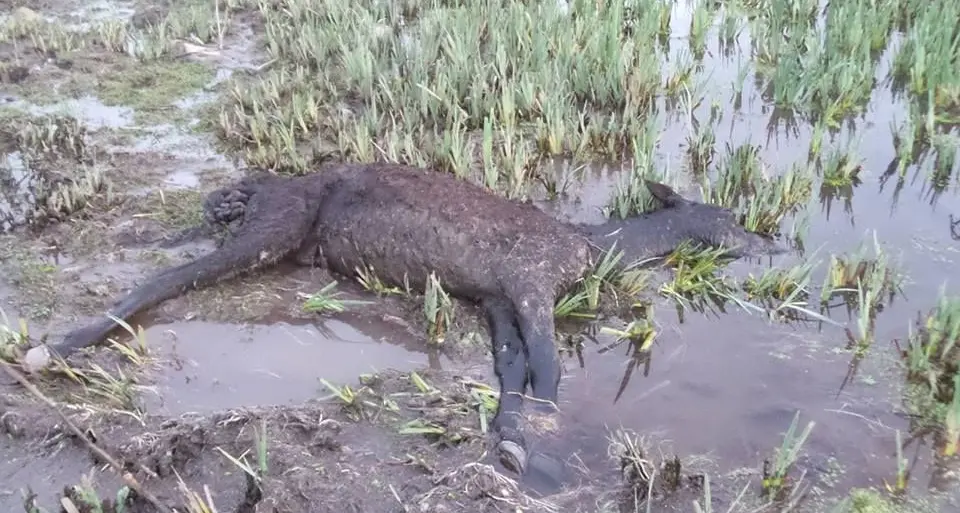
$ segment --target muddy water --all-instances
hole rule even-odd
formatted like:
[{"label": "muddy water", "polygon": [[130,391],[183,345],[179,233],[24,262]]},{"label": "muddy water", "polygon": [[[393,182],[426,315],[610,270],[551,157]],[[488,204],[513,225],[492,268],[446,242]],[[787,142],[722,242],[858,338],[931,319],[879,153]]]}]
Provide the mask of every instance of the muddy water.
[{"label": "muddy water", "polygon": [[337,319],[322,319],[310,324],[294,324],[284,321],[245,326],[196,321],[153,325],[146,331],[146,335],[166,363],[156,378],[154,393],[145,395],[149,411],[177,415],[188,412],[208,412],[236,407],[295,403],[331,393],[321,383],[321,378],[333,384],[353,383],[359,375],[389,369],[412,370],[429,366],[441,368],[450,362],[437,354],[425,355],[422,345],[412,334],[400,332],[395,324],[354,315]]},{"label": "muddy water", "polygon": [[[811,420],[817,424],[806,446],[811,470],[829,471],[829,458],[837,458],[845,472],[838,483],[849,486],[880,485],[895,474],[895,429],[906,433],[907,421],[897,414],[899,377],[894,366],[891,340],[904,337],[917,312],[934,306],[941,285],[954,294],[960,291],[953,276],[960,245],[950,237],[948,214],[960,215],[960,202],[953,188],[932,202],[922,174],[913,182],[911,169],[899,198],[893,194],[896,176],[882,189],[879,178],[895,156],[890,127],[906,119],[905,108],[887,89],[877,89],[864,117],[823,146],[830,149],[853,141],[864,159],[863,183],[855,189],[849,212],[838,199],[828,206],[819,203],[817,182],[809,209],[810,229],[806,242],[808,253],[819,248],[820,263],[826,264],[831,252],[854,252],[861,242],[871,243],[874,230],[884,250],[898,261],[907,277],[902,297],[878,316],[874,347],[853,381],[840,391],[848,370],[849,353],[843,350],[846,340],[842,328],[773,325],[763,317],[730,307],[731,313],[714,316],[688,312],[683,324],[665,301],[656,309],[661,331],[647,377],[637,368],[619,401],[614,401],[627,365],[626,347],[601,354],[598,348],[614,340],[601,334],[598,345],[587,343],[582,370],[575,360],[568,361],[562,392],[565,430],[559,440],[545,440],[545,449],[561,456],[576,452],[593,470],[611,466],[605,459],[607,442],[602,436],[608,428],[625,427],[641,433],[658,433],[682,454],[707,453],[720,464],[720,471],[744,466],[757,469],[779,444],[796,411],[800,411],[802,425]],[[749,77],[745,83],[742,110],[735,112],[729,107],[739,59],[708,58],[702,75],[712,77],[697,118],[706,120],[712,102],[727,106],[716,132],[718,151],[747,142],[763,148],[762,157],[773,173],[805,160],[812,132],[809,126],[770,128],[771,110],[763,104]],[[685,122],[668,119],[661,134],[660,159],[675,169],[687,135]],[[563,218],[593,222],[600,204],[586,205],[603,195],[590,192],[569,208],[559,207]],[[931,475],[924,465],[929,452],[920,451],[920,465],[914,472],[914,488],[923,489]],[[741,261],[731,266],[733,274],[761,273],[762,265]],[[587,180],[596,179],[596,190],[613,190],[604,173],[588,174]],[[800,255],[777,258],[772,265],[782,268],[801,261]],[[855,324],[841,308],[831,317],[856,331]],[[689,27],[689,14],[677,9],[674,27]],[[721,55],[714,43],[707,55]],[[743,35],[740,48],[749,48]]]}]

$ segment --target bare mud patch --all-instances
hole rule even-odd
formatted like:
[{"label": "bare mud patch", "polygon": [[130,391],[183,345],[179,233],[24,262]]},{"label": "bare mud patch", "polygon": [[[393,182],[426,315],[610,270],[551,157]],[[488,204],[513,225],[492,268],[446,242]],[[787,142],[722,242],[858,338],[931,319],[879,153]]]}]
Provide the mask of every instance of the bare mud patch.
[{"label": "bare mud patch", "polygon": [[[559,511],[556,503],[523,495],[513,480],[498,472],[487,460],[476,414],[471,412],[470,391],[476,382],[467,374],[453,374],[424,370],[419,375],[430,388],[427,392],[415,386],[409,374],[386,371],[361,382],[363,402],[352,405],[310,400],[296,405],[232,409],[204,415],[193,414],[161,419],[145,418],[144,424],[126,416],[76,411],[67,414],[76,422],[85,426],[98,445],[114,457],[131,465],[129,471],[164,504],[183,503],[178,481],[209,483],[217,507],[223,511],[239,511],[255,505],[275,511],[390,511],[405,504],[423,511],[497,511],[504,507],[522,507],[528,511]],[[6,411],[28,426],[21,439],[43,435],[58,437],[62,450],[83,451],[82,446],[59,434],[62,429],[32,416],[26,402],[19,402]],[[33,486],[41,504],[47,504],[56,489],[29,468],[18,472],[20,486]],[[403,430],[426,415],[434,425],[446,427],[447,433],[438,437]],[[572,505],[594,498],[596,491],[580,488],[558,494],[553,500]],[[93,470],[87,474],[100,490],[110,490],[114,482],[109,475]],[[250,464],[255,480],[243,472],[231,457]],[[53,459],[37,458],[33,470],[44,471]],[[134,499],[134,511],[143,500]]]}]

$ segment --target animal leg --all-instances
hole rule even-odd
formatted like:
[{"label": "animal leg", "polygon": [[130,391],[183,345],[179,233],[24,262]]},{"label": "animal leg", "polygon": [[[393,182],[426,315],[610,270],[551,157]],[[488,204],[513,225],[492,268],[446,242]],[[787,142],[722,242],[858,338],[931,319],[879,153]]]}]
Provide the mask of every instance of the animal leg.
[{"label": "animal leg", "polygon": [[[238,229],[236,237],[231,238],[218,249],[195,260],[160,272],[118,301],[110,311],[110,315],[125,320],[139,312],[179,295],[190,289],[203,287],[235,275],[275,263],[297,249],[312,227],[320,201],[302,194],[291,194],[292,189],[283,187],[268,187],[253,194],[245,205],[244,222]],[[78,349],[95,344],[103,339],[117,326],[110,317],[105,317],[87,326],[71,332],[59,343],[51,347],[64,356]]]},{"label": "animal leg", "polygon": [[560,358],[555,344],[554,303],[554,294],[532,288],[520,294],[513,294],[514,306],[518,314],[519,328],[524,340],[532,398],[536,408],[541,411],[556,411],[560,376]]},{"label": "animal leg", "polygon": [[523,474],[527,461],[526,446],[519,424],[523,403],[523,397],[527,382],[526,358],[523,349],[523,341],[518,328],[516,314],[511,304],[505,299],[488,298],[480,303],[485,313],[492,345],[496,373],[500,387],[500,396],[497,411],[492,422],[493,432],[500,438],[497,445],[501,462],[513,471]]}]

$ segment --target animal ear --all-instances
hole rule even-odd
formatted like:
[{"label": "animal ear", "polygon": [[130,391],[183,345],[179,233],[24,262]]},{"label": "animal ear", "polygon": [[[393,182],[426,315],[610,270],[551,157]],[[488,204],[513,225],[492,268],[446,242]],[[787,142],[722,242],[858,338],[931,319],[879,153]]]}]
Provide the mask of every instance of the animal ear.
[{"label": "animal ear", "polygon": [[669,207],[688,202],[687,200],[667,185],[662,183],[656,182],[649,180],[645,180],[645,183],[649,191],[659,200]]}]

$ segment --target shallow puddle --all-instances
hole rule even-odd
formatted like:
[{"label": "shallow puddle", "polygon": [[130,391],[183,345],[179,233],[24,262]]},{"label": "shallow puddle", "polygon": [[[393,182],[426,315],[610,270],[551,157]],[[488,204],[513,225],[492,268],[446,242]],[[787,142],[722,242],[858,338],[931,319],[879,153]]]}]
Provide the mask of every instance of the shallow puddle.
[{"label": "shallow puddle", "polygon": [[[690,313],[682,324],[669,311],[670,305],[661,302],[660,332],[648,364],[631,360],[632,347],[625,343],[605,352],[601,349],[615,342],[614,337],[599,335],[596,343],[586,341],[582,369],[575,358],[568,358],[561,387],[562,429],[558,437],[543,439],[544,451],[566,458],[575,453],[593,472],[608,473],[613,466],[606,454],[608,432],[622,427],[667,443],[666,454],[705,455],[725,472],[739,467],[760,468],[764,458],[771,457],[796,413],[800,411],[800,430],[811,420],[817,423],[805,447],[811,460],[803,465],[812,471],[829,471],[828,458],[837,457],[847,471],[845,477],[855,484],[878,483],[880,478],[889,477],[896,429],[904,431],[907,423],[890,412],[896,399],[880,368],[861,368],[862,380],[855,380],[840,392],[847,368],[847,355],[836,353],[844,341],[837,329],[821,332],[771,325],[760,315],[723,315],[717,318]],[[624,387],[625,375],[629,366],[633,371]]]},{"label": "shallow puddle", "polygon": [[94,130],[105,128],[123,128],[133,124],[134,111],[131,107],[117,106],[107,106],[94,96],[85,96],[80,98],[71,98],[45,105],[38,105],[17,99],[8,103],[8,107],[21,110],[33,116],[56,115],[62,115],[74,117],[89,129]]},{"label": "shallow puddle", "polygon": [[145,331],[147,339],[166,363],[156,379],[155,393],[143,394],[149,412],[176,415],[187,412],[208,412],[233,407],[296,403],[331,394],[319,380],[324,379],[335,385],[353,384],[359,375],[389,369],[407,370],[449,364],[445,357],[426,354],[412,335],[404,332],[391,323],[358,318],[320,319],[312,324],[293,324],[284,321],[268,324],[237,325],[192,321],[153,325]]}]

